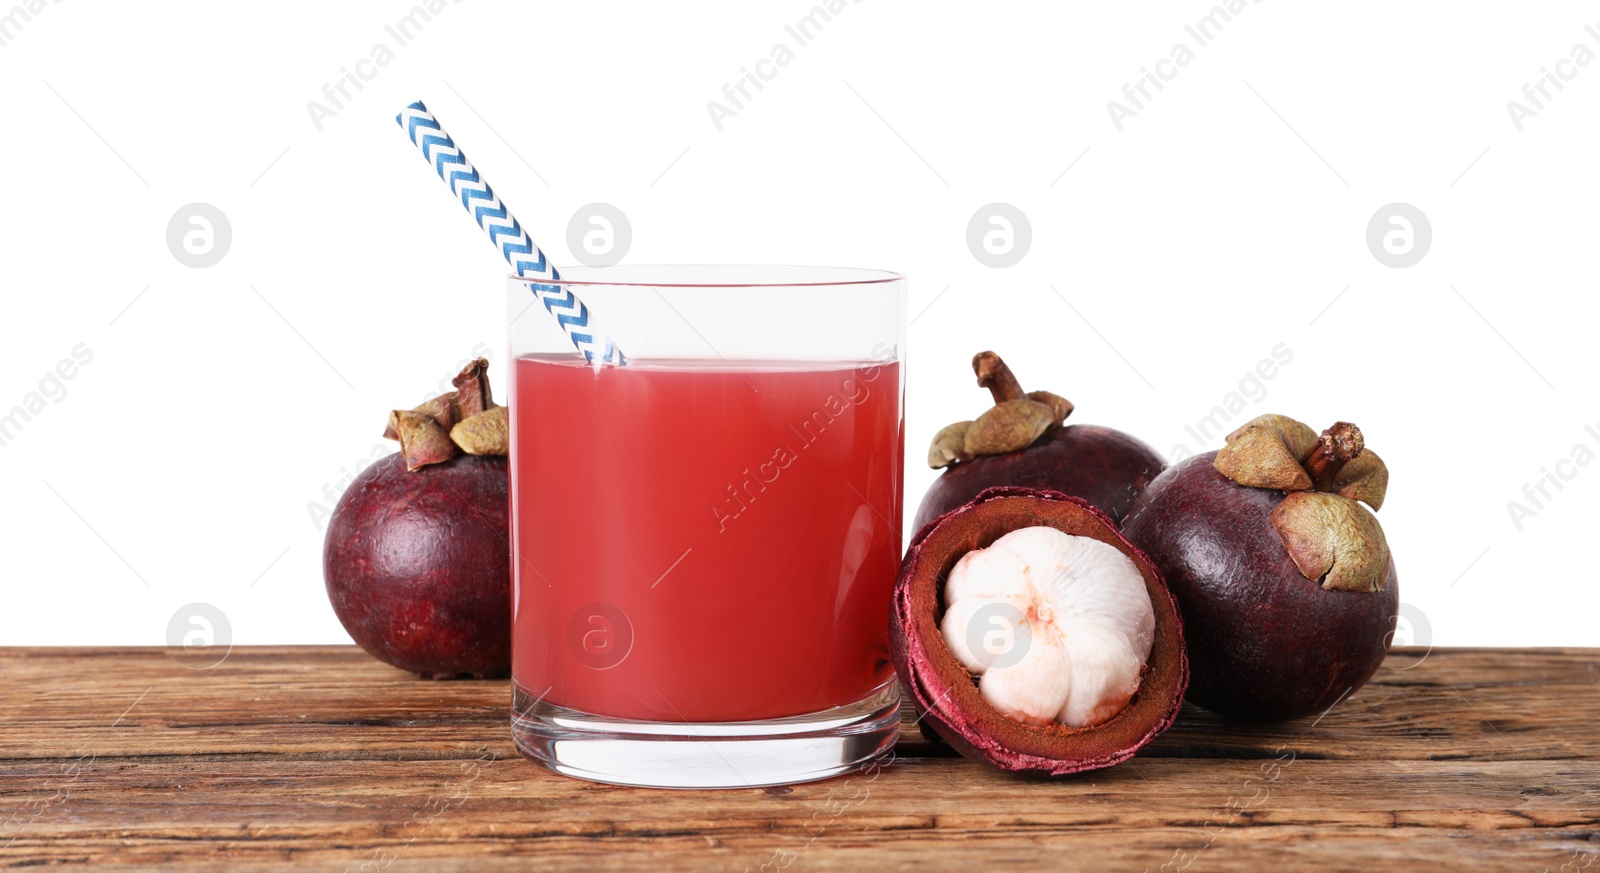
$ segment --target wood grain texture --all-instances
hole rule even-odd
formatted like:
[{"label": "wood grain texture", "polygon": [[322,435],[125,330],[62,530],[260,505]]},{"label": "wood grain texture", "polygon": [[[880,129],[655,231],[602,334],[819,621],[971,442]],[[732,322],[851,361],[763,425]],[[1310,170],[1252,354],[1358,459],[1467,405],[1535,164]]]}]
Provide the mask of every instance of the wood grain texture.
[{"label": "wood grain texture", "polygon": [[202,670],[161,649],[0,649],[0,867],[89,862],[172,869],[474,870],[540,867],[633,870],[1085,869],[1138,871],[1415,869],[1566,871],[1600,869],[1600,650],[1398,650],[1372,682],[1317,719],[1267,726],[1239,726],[1191,707],[1175,728],[1123,766],[1058,781],[1026,781],[981,767],[924,741],[908,716],[893,760],[879,771],[784,789],[672,792],[597,785],[556,776],[517,756],[508,736],[508,683],[418,681],[346,647],[235,648],[221,664]]}]

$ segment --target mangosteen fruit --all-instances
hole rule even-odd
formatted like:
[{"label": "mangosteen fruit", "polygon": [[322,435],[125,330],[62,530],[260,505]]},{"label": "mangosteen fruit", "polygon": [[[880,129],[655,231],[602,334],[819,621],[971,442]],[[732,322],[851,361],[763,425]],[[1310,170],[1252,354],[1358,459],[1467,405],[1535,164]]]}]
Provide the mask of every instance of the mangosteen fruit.
[{"label": "mangosteen fruit", "polygon": [[1279,415],[1262,415],[1227,436],[1224,448],[1187,459],[1156,478],[1130,511],[1123,533],[1155,562],[1177,599],[1184,618],[1192,676],[1187,698],[1199,706],[1240,721],[1278,721],[1321,713],[1365,683],[1381,665],[1393,633],[1398,607],[1398,579],[1387,539],[1372,511],[1382,507],[1389,471],[1354,425],[1339,421],[1320,435],[1301,422]]},{"label": "mangosteen fruit", "polygon": [[494,405],[486,375],[487,361],[479,357],[454,379],[456,390],[411,409],[392,412],[386,436],[399,440],[400,451],[377,461],[356,477],[337,503],[327,530],[324,552],[325,584],[335,613],[356,644],[381,661],[428,678],[495,677],[510,674],[510,574],[507,409]]},{"label": "mangosteen fruit", "polygon": [[1086,501],[1057,492],[992,487],[923,528],[912,541],[892,596],[891,649],[899,676],[926,728],[965,756],[1007,771],[1056,776],[1111,766],[1126,759],[1174,723],[1189,676],[1179,610],[1153,563],[1120,535],[1111,519]]},{"label": "mangosteen fruit", "polygon": [[996,353],[984,350],[972,359],[979,386],[989,388],[995,405],[973,421],[957,422],[938,431],[929,449],[928,464],[944,471],[925,494],[914,521],[917,530],[991,486],[1013,486],[1056,491],[1083,498],[1120,524],[1134,498],[1166,467],[1163,457],[1141,440],[1115,429],[1093,425],[1063,425],[1075,406],[1064,398],[1047,391],[1024,392],[1015,375]]}]

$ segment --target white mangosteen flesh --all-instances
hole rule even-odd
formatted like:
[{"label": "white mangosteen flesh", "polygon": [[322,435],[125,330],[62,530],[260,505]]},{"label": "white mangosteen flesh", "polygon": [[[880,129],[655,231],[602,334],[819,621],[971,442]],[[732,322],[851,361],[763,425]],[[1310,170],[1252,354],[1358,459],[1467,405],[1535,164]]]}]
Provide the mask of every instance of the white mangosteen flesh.
[{"label": "white mangosteen flesh", "polygon": [[946,608],[940,630],[952,655],[979,679],[980,694],[998,711],[1024,724],[1039,726],[1056,723],[1077,729],[1102,724],[1123,710],[1136,692],[1154,640],[1155,616],[1143,576],[1130,558],[1112,546],[1093,538],[1070,535],[1046,525],[1016,530],[960,558],[950,572],[944,589]]}]

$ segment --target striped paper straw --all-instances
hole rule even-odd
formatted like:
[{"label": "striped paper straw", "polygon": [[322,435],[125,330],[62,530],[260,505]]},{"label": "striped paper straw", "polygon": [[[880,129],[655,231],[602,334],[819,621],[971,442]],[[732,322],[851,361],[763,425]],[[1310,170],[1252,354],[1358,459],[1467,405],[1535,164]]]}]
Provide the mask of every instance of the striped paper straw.
[{"label": "striped paper straw", "polygon": [[[396,116],[397,122],[446,184],[520,277],[560,282],[559,273],[497,196],[420,99],[411,104]],[[569,290],[558,284],[530,282],[530,287],[588,362],[624,366],[628,363],[622,352],[600,328],[591,322],[587,306]]]}]

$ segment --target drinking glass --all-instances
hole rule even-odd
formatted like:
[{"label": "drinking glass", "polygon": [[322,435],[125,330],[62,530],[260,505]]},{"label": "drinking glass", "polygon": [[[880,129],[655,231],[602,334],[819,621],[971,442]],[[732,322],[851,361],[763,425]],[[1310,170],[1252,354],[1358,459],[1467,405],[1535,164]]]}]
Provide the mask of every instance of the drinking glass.
[{"label": "drinking glass", "polygon": [[775,266],[628,265],[564,272],[560,286],[575,295],[628,358],[625,367],[586,363],[524,278],[509,279],[514,737],[522,752],[561,773],[615,784],[692,788],[764,786],[825,778],[865,766],[891,748],[899,730],[898,699],[888,644],[890,597],[901,554],[905,277],[877,270]]}]

